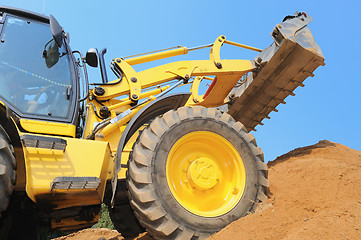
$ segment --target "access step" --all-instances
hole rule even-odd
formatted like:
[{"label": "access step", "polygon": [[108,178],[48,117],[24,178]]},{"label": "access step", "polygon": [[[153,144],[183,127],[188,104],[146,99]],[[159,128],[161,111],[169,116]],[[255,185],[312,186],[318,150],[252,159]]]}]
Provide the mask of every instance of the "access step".
[{"label": "access step", "polygon": [[67,141],[63,139],[59,138],[40,136],[35,135],[31,135],[25,134],[27,135],[22,135],[20,138],[25,148],[26,147],[39,148],[55,150],[60,150],[65,151],[67,145]]},{"label": "access step", "polygon": [[51,191],[52,191],[56,189],[62,190],[66,190],[77,189],[77,190],[88,189],[96,190],[102,181],[99,178],[95,177],[56,177],[51,184]]}]

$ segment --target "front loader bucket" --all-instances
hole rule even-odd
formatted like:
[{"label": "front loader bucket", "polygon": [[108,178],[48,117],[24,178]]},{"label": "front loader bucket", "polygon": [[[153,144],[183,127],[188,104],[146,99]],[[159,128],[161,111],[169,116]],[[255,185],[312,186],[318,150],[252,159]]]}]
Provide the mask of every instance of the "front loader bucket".
[{"label": "front loader bucket", "polygon": [[257,125],[261,123],[264,118],[269,118],[268,116],[271,111],[277,111],[276,108],[280,103],[285,103],[284,100],[288,95],[294,95],[293,92],[298,86],[304,86],[303,81],[309,76],[313,77],[313,71],[319,66],[324,64],[324,58],[319,47],[314,41],[312,34],[307,25],[312,19],[309,15],[296,13],[295,16],[290,16],[282,23],[277,25],[271,34],[274,40],[272,44],[258,55],[255,59],[255,63],[258,67],[256,71],[248,75],[246,79],[241,85],[234,88],[228,96],[230,103],[228,106],[228,113],[238,121],[242,122],[249,131],[254,130]]}]

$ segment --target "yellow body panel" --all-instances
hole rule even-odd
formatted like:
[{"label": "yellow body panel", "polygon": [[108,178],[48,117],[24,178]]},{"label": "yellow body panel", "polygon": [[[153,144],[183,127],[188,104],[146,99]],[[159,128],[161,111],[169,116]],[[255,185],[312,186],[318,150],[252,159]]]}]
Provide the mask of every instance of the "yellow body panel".
[{"label": "yellow body panel", "polygon": [[[51,205],[55,209],[76,206],[84,206],[102,203],[103,194],[105,187],[106,180],[112,178],[113,160],[108,144],[105,142],[68,138],[61,138],[67,141],[66,151],[26,147],[24,149],[27,181],[26,190],[29,197],[36,203]],[[96,177],[102,180],[99,186],[96,190],[87,190],[77,189],[67,190],[51,189],[51,184],[56,177]]]},{"label": "yellow body panel", "polygon": [[22,128],[29,132],[46,134],[67,136],[74,137],[75,137],[76,127],[74,126],[75,125],[56,122],[52,122],[36,120],[26,119],[20,119],[20,124]]}]

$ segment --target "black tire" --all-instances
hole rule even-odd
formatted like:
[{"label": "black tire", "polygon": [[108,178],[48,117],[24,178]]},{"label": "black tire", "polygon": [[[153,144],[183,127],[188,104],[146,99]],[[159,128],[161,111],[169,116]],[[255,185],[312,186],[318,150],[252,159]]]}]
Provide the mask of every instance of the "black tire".
[{"label": "black tire", "polygon": [[137,219],[134,214],[134,212],[129,203],[128,193],[125,180],[118,180],[116,193],[115,198],[115,207],[109,207],[109,214],[114,226],[118,232],[120,232],[123,237],[136,237],[141,233],[145,231],[145,230],[139,223]]},{"label": "black tire", "polygon": [[25,191],[17,191],[13,193],[6,213],[8,213],[10,218],[4,220],[8,223],[8,238],[4,238],[4,240],[15,240],[19,239],[34,240],[47,240],[50,227],[50,221],[39,216],[35,204],[27,195]]},{"label": "black tire", "polygon": [[[213,108],[198,107],[182,107],[177,110],[172,110],[157,118],[143,131],[134,145],[129,162],[128,177],[130,202],[140,222],[155,239],[204,239],[223,228],[231,222],[255,210],[257,203],[266,200],[269,186],[267,165],[263,162],[263,153],[257,146],[254,137],[246,131],[245,127],[240,123],[235,121],[229,114],[223,113]],[[245,187],[239,200],[232,209],[217,216],[207,217],[195,214],[183,207],[172,193],[168,184],[166,169],[168,154],[173,145],[182,137],[196,131],[203,131],[214,133],[226,139],[237,151],[242,160],[245,170]]]},{"label": "black tire", "polygon": [[9,204],[10,198],[15,184],[15,180],[16,174],[15,175],[16,166],[16,162],[12,145],[8,142],[10,142],[9,138],[4,129],[0,125],[0,214],[6,210]]},{"label": "black tire", "polygon": [[16,162],[12,145],[10,143],[10,139],[4,129],[0,125],[0,226],[0,236],[4,237],[8,235],[9,225],[10,220],[9,212],[4,212],[7,210],[10,200],[11,195],[15,184],[15,180],[16,174],[15,175],[16,166]]},{"label": "black tire", "polygon": [[9,211],[4,211],[0,219],[0,239],[3,240],[9,239],[8,238],[12,224],[12,219],[11,212]]}]

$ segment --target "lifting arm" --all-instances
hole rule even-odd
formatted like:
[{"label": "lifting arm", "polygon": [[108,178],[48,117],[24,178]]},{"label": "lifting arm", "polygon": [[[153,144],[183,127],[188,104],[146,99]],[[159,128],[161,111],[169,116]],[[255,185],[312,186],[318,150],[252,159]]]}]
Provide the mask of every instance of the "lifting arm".
[{"label": "lifting arm", "polygon": [[[258,51],[258,49],[226,40],[225,36],[221,36],[212,44],[189,49],[180,46],[175,49],[159,52],[153,52],[147,55],[124,59],[120,58],[116,58],[112,63],[117,71],[122,72],[123,80],[117,84],[108,86],[103,84],[104,94],[98,96],[93,90],[93,94],[99,101],[105,101],[122,95],[129,94],[129,99],[133,101],[139,101],[142,89],[143,89],[177,79],[183,79],[187,82],[191,77],[198,76],[214,76],[218,77],[218,84],[214,85],[217,90],[219,97],[208,95],[214,99],[205,105],[220,105],[224,103],[224,99],[242,75],[255,69],[253,62],[249,60],[220,60],[220,49],[224,42],[237,46]],[[211,47],[210,60],[188,61],[175,62],[138,72],[133,69],[131,65],[134,65],[170,57],[186,54],[191,51],[201,49],[207,47]]]}]

